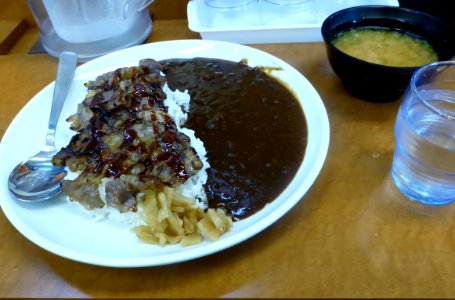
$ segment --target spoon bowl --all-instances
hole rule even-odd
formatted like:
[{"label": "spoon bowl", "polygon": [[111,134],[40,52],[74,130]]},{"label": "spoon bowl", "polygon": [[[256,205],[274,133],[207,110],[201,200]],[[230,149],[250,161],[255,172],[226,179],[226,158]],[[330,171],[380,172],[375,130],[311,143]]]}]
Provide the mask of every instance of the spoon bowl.
[{"label": "spoon bowl", "polygon": [[77,55],[72,52],[62,52],[60,56],[52,103],[51,111],[46,138],[46,144],[42,151],[22,162],[13,169],[8,180],[8,186],[11,193],[18,200],[29,202],[42,201],[50,199],[57,195],[61,192],[61,183],[67,173],[64,167],[57,167],[52,164],[51,159],[56,154],[57,150],[55,146],[55,133],[57,122],[67,94],[73,78],[77,63]]},{"label": "spoon bowl", "polygon": [[61,192],[61,182],[67,173],[64,167],[55,167],[51,162],[51,158],[57,151],[40,151],[39,153],[16,166],[11,173],[9,179],[9,188],[11,192],[17,199],[28,202],[33,201],[42,201],[47,200],[55,196]]}]

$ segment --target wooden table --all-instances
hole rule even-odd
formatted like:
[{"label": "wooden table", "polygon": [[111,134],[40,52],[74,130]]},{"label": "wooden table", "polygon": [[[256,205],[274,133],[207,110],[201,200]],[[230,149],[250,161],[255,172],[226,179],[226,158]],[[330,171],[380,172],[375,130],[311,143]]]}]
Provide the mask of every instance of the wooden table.
[{"label": "wooden table", "polygon": [[[0,214],[0,296],[5,297],[455,297],[455,225],[454,206],[426,207],[415,204],[404,198],[393,186],[389,175],[394,145],[393,129],[399,101],[383,104],[369,103],[355,98],[346,92],[328,64],[323,43],[273,44],[251,46],[272,54],[290,63],[312,82],[325,103],[331,124],[331,140],[327,159],[320,175],[305,197],[279,221],[258,235],[232,248],[200,259],[172,265],[132,269],[119,269],[94,266],[67,260],[41,249],[26,239]],[[33,95],[54,79],[57,61],[46,54],[8,54],[0,57],[0,80],[2,87],[0,102],[0,136],[4,133],[12,119]],[[187,29],[185,21],[156,21],[150,41],[199,37]]]}]

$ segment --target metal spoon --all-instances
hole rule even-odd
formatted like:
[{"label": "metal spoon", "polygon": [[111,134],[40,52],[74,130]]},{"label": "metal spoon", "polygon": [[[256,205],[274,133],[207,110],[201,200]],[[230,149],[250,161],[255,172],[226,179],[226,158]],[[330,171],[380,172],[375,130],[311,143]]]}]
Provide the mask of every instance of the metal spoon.
[{"label": "metal spoon", "polygon": [[55,145],[55,134],[57,122],[66,97],[73,78],[77,62],[77,54],[70,52],[62,52],[60,56],[57,74],[53,96],[50,116],[46,138],[46,143],[44,148],[34,156],[29,158],[16,166],[12,171],[8,180],[9,191],[19,200],[28,202],[41,201],[49,199],[61,192],[61,182],[67,173],[63,167],[54,167],[51,161],[52,156],[57,152]]}]

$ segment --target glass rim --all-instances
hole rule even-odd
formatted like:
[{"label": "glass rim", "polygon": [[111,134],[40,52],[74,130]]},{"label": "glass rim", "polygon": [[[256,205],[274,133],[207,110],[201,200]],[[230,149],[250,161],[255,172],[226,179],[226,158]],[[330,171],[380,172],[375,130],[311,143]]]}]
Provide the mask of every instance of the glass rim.
[{"label": "glass rim", "polygon": [[[421,76],[421,72],[422,73],[429,69],[440,68],[443,70],[437,72],[441,72],[448,67],[452,67],[455,68],[455,61],[449,60],[451,61],[440,61],[428,64],[421,67],[415,71],[411,78],[410,87],[413,93],[419,101],[425,105],[429,109],[435,113],[451,121],[455,121],[455,113],[444,109],[439,108],[432,104],[427,100],[422,97],[421,96],[417,87],[416,84],[417,77]],[[454,85],[455,83],[455,77],[454,79]],[[453,103],[455,106],[455,101]],[[454,91],[455,93],[455,88]]]},{"label": "glass rim", "polygon": [[296,5],[300,5],[308,2],[311,0],[299,0],[283,1],[287,3],[282,3],[282,1],[278,0],[263,0],[266,2],[277,5],[285,6],[290,5],[288,6]]},{"label": "glass rim", "polygon": [[204,0],[204,3],[208,6],[215,8],[227,9],[232,8],[230,9],[243,7],[249,5],[254,2],[257,2],[257,0],[245,0],[241,2],[243,3],[237,4],[231,2],[233,1],[227,1],[217,2],[223,4],[214,4],[218,1],[214,1]]}]

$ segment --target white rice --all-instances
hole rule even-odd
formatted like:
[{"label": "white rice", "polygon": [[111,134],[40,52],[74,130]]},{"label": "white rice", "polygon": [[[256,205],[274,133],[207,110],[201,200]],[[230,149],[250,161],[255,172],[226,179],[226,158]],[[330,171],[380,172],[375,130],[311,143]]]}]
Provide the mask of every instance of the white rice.
[{"label": "white rice", "polygon": [[207,160],[207,153],[203,143],[200,139],[195,136],[194,130],[187,128],[182,128],[186,121],[188,116],[190,101],[190,97],[187,91],[182,92],[178,90],[172,91],[166,83],[162,89],[166,93],[167,97],[164,103],[168,108],[168,114],[173,117],[179,131],[185,134],[190,138],[191,144],[201,160],[203,164],[203,168],[195,175],[189,178],[184,184],[180,185],[177,189],[181,191],[183,195],[187,196],[187,197],[196,199],[196,204],[202,208],[206,208],[208,206],[204,186],[207,180],[207,173],[206,169],[209,168],[209,164]]},{"label": "white rice", "polygon": [[[174,120],[179,131],[185,134],[190,138],[191,144],[201,160],[203,164],[203,168],[195,175],[191,177],[183,184],[176,188],[184,195],[195,200],[195,204],[204,209],[208,207],[207,199],[204,188],[207,178],[207,173],[206,169],[210,167],[207,158],[207,153],[203,143],[200,139],[196,137],[194,131],[188,128],[182,127],[186,121],[188,116],[190,101],[190,97],[187,91],[182,92],[178,90],[172,91],[166,83],[163,88],[167,97],[164,103],[168,108],[168,113]],[[95,222],[108,220],[111,221],[125,223],[129,225],[136,226],[144,223],[141,217],[141,213],[142,207],[139,203],[137,212],[131,212],[121,213],[116,209],[106,205],[102,208],[93,209],[89,211],[84,208],[80,204],[76,203],[79,208],[77,213],[81,213],[90,218]],[[107,178],[103,178],[99,187],[100,197],[105,203],[105,184],[112,179]],[[73,179],[79,174],[69,174],[68,179]]]}]

